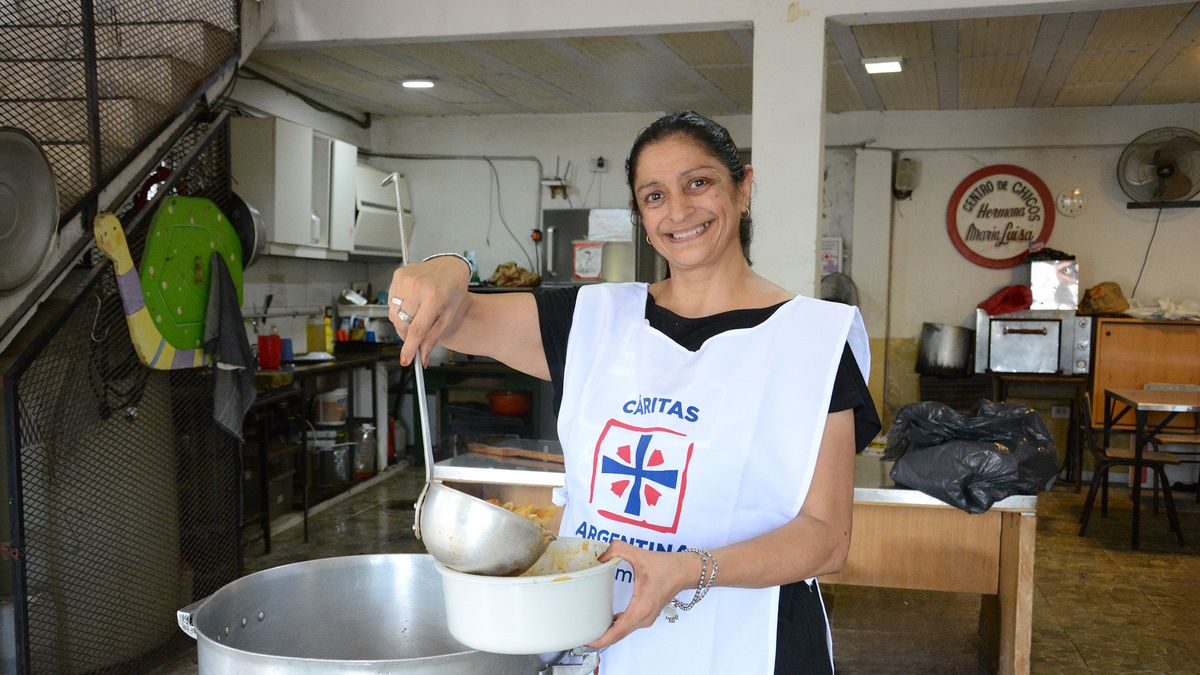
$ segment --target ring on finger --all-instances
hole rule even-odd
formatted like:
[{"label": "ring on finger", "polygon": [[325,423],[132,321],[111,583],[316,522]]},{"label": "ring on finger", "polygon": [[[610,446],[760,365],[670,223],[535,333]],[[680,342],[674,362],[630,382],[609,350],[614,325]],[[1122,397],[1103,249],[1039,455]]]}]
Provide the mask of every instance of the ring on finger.
[{"label": "ring on finger", "polygon": [[398,307],[397,312],[398,318],[402,321],[406,323],[412,323],[413,317]]}]

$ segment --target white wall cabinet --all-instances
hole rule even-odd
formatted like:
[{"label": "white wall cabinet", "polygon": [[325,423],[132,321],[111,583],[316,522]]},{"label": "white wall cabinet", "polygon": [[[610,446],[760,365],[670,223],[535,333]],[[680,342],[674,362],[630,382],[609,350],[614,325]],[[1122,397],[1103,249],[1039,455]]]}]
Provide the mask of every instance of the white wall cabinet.
[{"label": "white wall cabinet", "polygon": [[[234,117],[231,121],[231,159],[234,191],[261,212],[266,230],[268,254],[312,258],[346,260],[346,253],[329,249],[329,183],[322,189],[313,181],[323,173],[327,176],[334,152],[330,143],[316,143],[310,128],[277,118]],[[314,212],[314,187],[317,187],[316,203],[326,203],[323,216]],[[314,160],[321,169],[314,172]]]},{"label": "white wall cabinet", "polygon": [[353,248],[355,229],[355,203],[357,156],[357,148],[352,144],[331,138],[331,155],[329,185],[329,247],[336,251],[350,252]]}]

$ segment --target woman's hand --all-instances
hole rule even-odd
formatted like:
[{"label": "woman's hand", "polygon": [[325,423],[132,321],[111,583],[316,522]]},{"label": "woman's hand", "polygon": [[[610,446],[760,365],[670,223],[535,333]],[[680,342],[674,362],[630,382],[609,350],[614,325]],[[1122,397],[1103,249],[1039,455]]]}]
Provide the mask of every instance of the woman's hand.
[{"label": "woman's hand", "polygon": [[669,601],[686,588],[694,588],[698,581],[700,572],[700,558],[691,552],[669,553],[648,551],[616,539],[598,559],[603,562],[619,556],[632,566],[634,575],[634,588],[632,597],[626,610],[615,617],[615,621],[604,634],[586,646],[596,649],[604,648],[617,642],[635,630],[647,627],[653,624]]},{"label": "woman's hand", "polygon": [[[447,256],[433,259],[427,262],[402,267],[395,270],[389,289],[389,317],[404,342],[400,358],[401,365],[409,365],[419,352],[426,366],[430,352],[443,335],[454,331],[469,307],[467,285],[471,270],[458,258]],[[400,299],[401,305],[395,304],[395,299]]]}]

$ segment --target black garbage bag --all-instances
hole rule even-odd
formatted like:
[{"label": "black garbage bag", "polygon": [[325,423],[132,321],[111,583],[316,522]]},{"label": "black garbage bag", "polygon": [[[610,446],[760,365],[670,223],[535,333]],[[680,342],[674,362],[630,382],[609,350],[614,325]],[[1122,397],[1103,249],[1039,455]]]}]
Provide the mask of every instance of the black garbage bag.
[{"label": "black garbage bag", "polygon": [[896,461],[889,475],[897,484],[915,489],[971,513],[983,513],[994,503],[1011,495],[1034,495],[1058,474],[1057,451],[1050,433],[1040,415],[1028,407],[981,400],[974,414],[964,415],[941,403],[923,402],[901,407],[888,434],[888,445],[883,458]]}]

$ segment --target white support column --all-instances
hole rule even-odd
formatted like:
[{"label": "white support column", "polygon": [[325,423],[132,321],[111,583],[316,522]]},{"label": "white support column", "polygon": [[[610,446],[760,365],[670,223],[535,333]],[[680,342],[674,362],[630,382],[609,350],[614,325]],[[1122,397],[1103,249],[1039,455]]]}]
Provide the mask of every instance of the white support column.
[{"label": "white support column", "polygon": [[772,7],[755,21],[752,132],[755,140],[752,144],[756,189],[753,202],[755,229],[751,254],[757,272],[798,295],[814,295],[817,267],[817,240],[821,198],[821,173],[823,146],[824,17],[792,5]]},{"label": "white support column", "polygon": [[892,208],[891,175],[892,171],[892,152],[887,150],[859,149],[856,153],[854,191],[854,215],[850,271],[859,291],[860,307],[869,336],[883,338],[886,334],[888,273]]},{"label": "white support column", "polygon": [[886,339],[889,334],[889,310],[888,301],[892,216],[892,151],[873,149],[858,149],[856,153],[854,190],[854,216],[849,270],[858,289],[859,305],[870,340],[872,366],[868,386],[879,413],[883,412],[885,374],[887,366],[887,350]]}]

